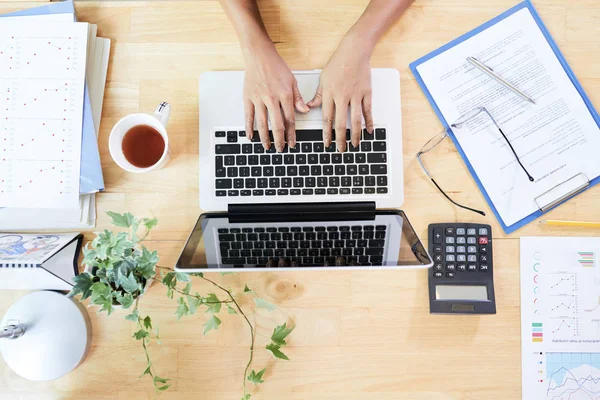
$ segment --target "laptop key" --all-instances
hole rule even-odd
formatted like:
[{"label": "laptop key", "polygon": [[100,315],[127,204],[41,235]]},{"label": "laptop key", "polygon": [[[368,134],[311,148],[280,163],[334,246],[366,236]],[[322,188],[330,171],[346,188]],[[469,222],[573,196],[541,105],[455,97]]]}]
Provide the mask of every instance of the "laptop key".
[{"label": "laptop key", "polygon": [[366,163],[366,155],[363,153],[357,153],[355,156],[355,163],[358,164],[362,164]]},{"label": "laptop key", "polygon": [[236,165],[241,166],[247,165],[246,164],[247,160],[247,156],[245,155],[239,155],[237,156],[236,157]]},{"label": "laptop key", "polygon": [[215,137],[219,138],[224,137],[226,136],[226,132],[224,131],[216,131],[215,133]]},{"label": "laptop key", "polygon": [[377,193],[380,194],[384,194],[388,193],[388,189],[384,187],[378,187],[377,189]]},{"label": "laptop key", "polygon": [[272,156],[272,160],[271,161],[273,165],[281,165],[283,161],[282,159],[282,155],[278,154]]},{"label": "laptop key", "polygon": [[304,142],[306,143],[301,143],[301,149],[302,153],[311,153],[312,151],[312,145],[313,144],[309,143]]},{"label": "laptop key", "polygon": [[332,142],[329,146],[325,148],[326,152],[331,153],[335,152],[336,150],[336,145],[335,141],[332,141]]},{"label": "laptop key", "polygon": [[356,175],[357,173],[357,166],[355,165],[348,165],[347,168],[347,174],[350,175]]},{"label": "laptop key", "polygon": [[369,173],[369,166],[363,164],[358,167],[359,174],[362,175],[368,175]]},{"label": "laptop key", "polygon": [[370,152],[371,150],[371,142],[367,141],[363,141],[362,143],[361,141],[361,151],[364,152]]},{"label": "laptop key", "polygon": [[234,188],[237,189],[243,189],[244,187],[244,179],[238,178],[236,179],[234,179]]},{"label": "laptop key", "polygon": [[285,167],[281,166],[277,166],[276,168],[275,166],[275,176],[284,176],[286,175],[286,171]]},{"label": "laptop key", "polygon": [[297,178],[293,178],[293,186],[296,188],[300,187],[304,187],[304,179],[299,177]]},{"label": "laptop key", "polygon": [[[265,151],[263,145],[259,143],[260,144],[254,144],[254,153],[257,154],[263,154]],[[253,140],[254,142],[254,139]]]},{"label": "laptop key", "polygon": [[386,175],[387,173],[387,165],[371,165],[371,174],[374,175]]},{"label": "laptop key", "polygon": [[328,188],[327,190],[327,194],[330,195],[337,195],[338,193],[338,189],[336,188]]},{"label": "laptop key", "polygon": [[306,164],[306,155],[304,154],[297,154],[296,157],[296,164],[301,165]]},{"label": "laptop key", "polygon": [[386,132],[385,128],[376,128],[375,131],[376,140],[385,140],[386,138]]},{"label": "laptop key", "polygon": [[280,178],[270,178],[269,181],[269,187],[272,188],[279,188],[280,184]]},{"label": "laptop key", "polygon": [[369,187],[365,188],[364,189],[364,193],[367,194],[375,194],[376,192],[375,188]]},{"label": "laptop key", "polygon": [[238,172],[240,177],[249,177],[250,175],[250,168],[248,167],[240,167]]},{"label": "laptop key", "polygon": [[350,194],[351,190],[348,188],[341,188],[339,191],[340,194]]},{"label": "laptop key", "polygon": [[252,154],[252,148],[253,148],[252,144],[243,144],[242,147],[242,154]]},{"label": "laptop key", "polygon": [[319,155],[319,163],[323,165],[324,164],[329,164],[331,161],[331,155],[326,153],[324,153]]},{"label": "laptop key", "polygon": [[338,164],[342,163],[342,154],[338,153],[337,153],[331,155],[331,160],[333,164]]},{"label": "laptop key", "polygon": [[317,154],[309,154],[308,157],[308,164],[318,164],[319,162],[319,158]]},{"label": "laptop key", "polygon": [[227,131],[227,141],[230,142],[237,142],[237,131]]},{"label": "laptop key", "polygon": [[317,180],[317,186],[320,187],[327,187],[328,185],[327,186],[328,181],[327,177],[318,177]]},{"label": "laptop key", "polygon": [[358,152],[360,149],[360,145],[356,147],[351,143],[349,143],[348,146],[349,151],[352,152]]},{"label": "laptop key", "polygon": [[255,189],[252,191],[252,195],[255,196],[262,196],[264,195],[264,191],[260,189]]},{"label": "laptop key", "polygon": [[322,188],[317,188],[319,189],[315,189],[315,194],[318,195],[324,195],[326,194],[326,190]]},{"label": "laptop key", "polygon": [[363,186],[363,177],[361,176],[354,176],[353,179],[353,186]]},{"label": "laptop key", "polygon": [[346,153],[342,155],[344,156],[343,157],[344,163],[349,164],[353,164],[354,162],[354,154]]},{"label": "laptop key", "polygon": [[268,189],[270,190],[265,190],[265,195],[268,196],[275,196],[276,194],[276,190],[272,189]]},{"label": "laptop key", "polygon": [[352,181],[350,177],[349,176],[345,176],[341,178],[341,184],[343,187],[347,187],[351,186]]},{"label": "laptop key", "polygon": [[325,175],[329,176],[334,174],[333,166],[331,165],[325,165],[322,167],[323,173],[323,175]]},{"label": "laptop key", "polygon": [[316,179],[313,177],[309,177],[305,178],[305,184],[307,188],[311,188],[316,186]]},{"label": "laptop key", "polygon": [[299,195],[301,194],[301,190],[299,189],[291,189],[290,191],[290,195]]},{"label": "laptop key", "polygon": [[298,167],[296,166],[288,166],[287,169],[287,176],[296,176],[298,173]]},{"label": "laptop key", "polygon": [[248,165],[259,165],[259,156],[255,155],[250,155],[252,156],[248,156]]},{"label": "laptop key", "polygon": [[366,130],[368,129],[363,129],[363,140],[374,140],[374,132],[372,133],[370,133]]},{"label": "laptop key", "polygon": [[320,141],[319,141],[313,144],[313,151],[316,153],[320,153],[324,152],[324,143]]},{"label": "laptop key", "polygon": [[377,178],[377,182],[378,186],[387,186],[387,177],[385,176],[378,176]]},{"label": "laptop key", "polygon": [[[233,234],[219,234],[219,241],[222,242],[233,242],[235,239],[235,235]],[[230,248],[229,246],[228,248]]]},{"label": "laptop key", "polygon": [[382,152],[386,151],[386,142],[382,142],[384,141],[380,142],[374,142],[373,145],[373,151],[378,152]]},{"label": "laptop key", "polygon": [[266,153],[271,154],[275,154],[277,152],[276,149],[274,145],[270,145],[272,146],[266,151]]},{"label": "laptop key", "polygon": [[288,188],[292,187],[292,178],[286,177],[281,179],[281,187],[284,188]]},{"label": "laptop key", "polygon": [[284,164],[288,165],[289,164],[294,164],[294,156],[290,154],[286,154],[285,156],[284,154]]},{"label": "laptop key", "polygon": [[237,197],[239,193],[238,190],[228,190],[228,196],[233,197]]},{"label": "laptop key", "polygon": [[233,156],[225,156],[224,159],[224,165],[227,166],[234,166],[235,164],[235,157]]},{"label": "laptop key", "polygon": [[216,189],[231,189],[233,184],[233,183],[231,179],[216,179],[215,184]]},{"label": "laptop key", "polygon": [[300,151],[300,145],[299,143],[295,143],[297,144],[293,147],[289,147],[289,152],[292,153],[299,153]]},{"label": "laptop key", "polygon": [[215,171],[215,176],[218,178],[226,177],[227,172],[225,168],[217,168]]},{"label": "laptop key", "polygon": [[311,168],[311,175],[316,176],[322,175],[321,174],[322,170],[320,165],[313,165]]},{"label": "laptop key", "polygon": [[367,162],[372,164],[379,163],[385,163],[387,162],[387,158],[386,153],[371,153],[367,155]]},{"label": "laptop key", "polygon": [[237,177],[238,175],[238,171],[237,167],[228,167],[227,170],[227,177],[233,178],[231,177]]},{"label": "laptop key", "polygon": [[264,168],[263,166],[263,176],[273,176],[274,172],[273,167],[269,166],[265,166]]},{"label": "laptop key", "polygon": [[241,150],[241,146],[238,144],[221,144],[215,146],[215,154],[240,154]]},{"label": "laptop key", "polygon": [[332,187],[339,187],[340,185],[340,179],[338,176],[334,176],[329,178],[329,186]]},{"label": "laptop key", "polygon": [[249,178],[245,179],[245,187],[249,189],[254,189],[256,186],[256,179],[254,178]]},{"label": "laptop key", "polygon": [[271,158],[269,155],[265,154],[260,156],[260,165],[270,165],[271,163]]},{"label": "laptop key", "polygon": [[304,165],[299,167],[299,175],[302,176],[306,176],[310,175],[310,171],[308,166]]},{"label": "laptop key", "polygon": [[336,165],[335,168],[335,175],[341,176],[346,174],[346,166],[342,165]]},{"label": "laptop key", "polygon": [[225,197],[226,195],[226,191],[224,190],[217,190],[216,192],[216,196],[219,197]]},{"label": "laptop key", "polygon": [[313,195],[313,189],[302,189],[302,194],[305,195]]},{"label": "laptop key", "polygon": [[266,178],[260,178],[257,180],[258,188],[268,188],[268,179]]}]

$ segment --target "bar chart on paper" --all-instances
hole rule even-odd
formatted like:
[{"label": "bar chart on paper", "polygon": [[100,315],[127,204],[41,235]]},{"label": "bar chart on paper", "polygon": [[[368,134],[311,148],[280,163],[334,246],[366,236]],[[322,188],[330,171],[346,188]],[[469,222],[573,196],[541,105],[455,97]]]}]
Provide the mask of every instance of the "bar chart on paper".
[{"label": "bar chart on paper", "polygon": [[600,238],[521,238],[521,291],[523,399],[532,400],[600,400],[600,272],[596,264],[596,256],[600,251]]},{"label": "bar chart on paper", "polygon": [[79,184],[85,66],[88,24],[66,24],[46,22],[5,21],[0,27],[0,207],[67,208],[77,207],[79,198]]}]

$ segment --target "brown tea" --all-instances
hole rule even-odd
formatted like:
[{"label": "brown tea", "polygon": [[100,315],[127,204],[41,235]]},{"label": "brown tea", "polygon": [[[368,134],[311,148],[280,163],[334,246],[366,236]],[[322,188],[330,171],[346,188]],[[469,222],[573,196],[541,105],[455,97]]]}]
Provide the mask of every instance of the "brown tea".
[{"label": "brown tea", "polygon": [[128,162],[139,168],[147,168],[156,164],[161,158],[165,149],[165,142],[162,136],[157,130],[150,126],[146,125],[139,125],[128,130],[124,136],[122,143],[122,147],[123,153]]}]

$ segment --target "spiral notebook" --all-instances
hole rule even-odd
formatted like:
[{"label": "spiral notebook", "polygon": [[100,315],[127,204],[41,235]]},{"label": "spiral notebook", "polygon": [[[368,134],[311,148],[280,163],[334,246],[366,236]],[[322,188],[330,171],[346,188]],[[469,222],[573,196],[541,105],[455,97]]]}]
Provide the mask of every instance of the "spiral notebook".
[{"label": "spiral notebook", "polygon": [[[505,232],[510,233],[600,181],[600,160],[595,152],[600,146],[600,118],[531,2],[527,0],[517,5],[499,16],[412,63],[410,67],[425,94]],[[534,181],[530,181],[507,144],[489,118],[462,124],[458,127],[450,127],[459,117],[479,107],[485,107],[500,126]],[[535,101],[532,105],[469,63],[466,57],[474,57]],[[430,137],[422,137],[424,143]]]},{"label": "spiral notebook", "polygon": [[34,234],[0,233],[0,289],[58,290],[70,290],[74,284],[73,279],[78,273],[78,259],[83,237],[80,233],[58,234]]}]

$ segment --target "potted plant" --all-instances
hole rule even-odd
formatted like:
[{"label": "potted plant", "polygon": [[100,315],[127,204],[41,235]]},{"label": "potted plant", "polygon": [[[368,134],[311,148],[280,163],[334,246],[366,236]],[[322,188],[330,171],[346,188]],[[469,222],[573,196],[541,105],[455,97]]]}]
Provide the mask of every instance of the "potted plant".
[{"label": "potted plant", "polygon": [[[277,307],[260,297],[246,285],[242,293],[236,294],[201,273],[187,274],[173,271],[168,268],[158,266],[159,258],[157,251],[149,251],[142,243],[149,233],[157,224],[157,219],[137,218],[129,213],[122,214],[107,212],[113,225],[127,229],[126,231],[114,232],[107,230],[96,234],[96,238],[84,247],[84,261],[85,271],[74,278],[75,284],[69,296],[80,296],[81,300],[90,299],[90,304],[100,307],[98,312],[106,312],[109,316],[117,307],[131,311],[124,317],[137,325],[137,331],[132,335],[136,340],[140,341],[146,357],[147,364],[142,375],[149,375],[158,394],[170,387],[169,380],[156,374],[148,349],[148,345],[152,339],[160,339],[149,315],[139,315],[139,301],[154,281],[166,287],[166,296],[171,300],[177,295],[175,314],[178,320],[183,316],[195,314],[200,307],[204,308],[212,315],[204,325],[204,334],[219,328],[221,321],[218,317],[219,311],[226,309],[229,314],[237,314],[247,322],[251,338],[250,353],[243,377],[243,400],[251,399],[247,382],[257,385],[262,383],[266,368],[256,371],[251,368],[255,346],[255,328],[237,300],[239,296],[253,296],[256,308],[263,308],[272,311]],[[280,349],[286,345],[287,338],[294,328],[287,328],[287,322],[274,328],[270,344],[265,347],[274,357],[285,360],[290,360]],[[203,295],[193,291],[191,277],[197,277],[209,283],[215,288],[214,292]]]}]

